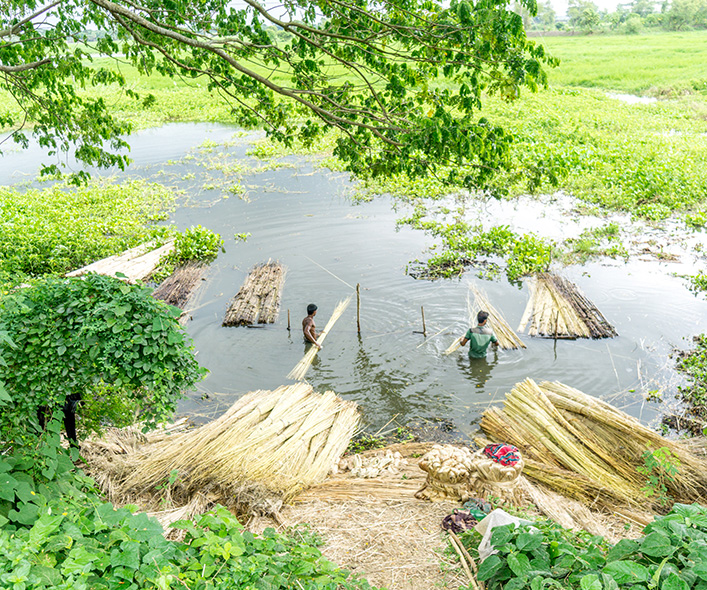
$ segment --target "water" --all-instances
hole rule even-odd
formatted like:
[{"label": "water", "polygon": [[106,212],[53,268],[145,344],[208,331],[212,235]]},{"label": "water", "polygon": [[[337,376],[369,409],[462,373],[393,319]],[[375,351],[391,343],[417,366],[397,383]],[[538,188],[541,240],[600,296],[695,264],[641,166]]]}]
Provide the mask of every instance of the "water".
[{"label": "water", "polygon": [[[267,166],[257,172],[233,167],[235,161],[256,167],[263,164],[245,155],[251,136],[235,136],[231,127],[204,125],[168,125],[131,138],[133,165],[125,176],[139,176],[165,183],[181,191],[181,204],[170,220],[181,229],[200,224],[222,234],[227,252],[216,259],[190,307],[192,319],[186,327],[195,344],[199,362],[211,372],[180,405],[179,411],[203,419],[215,417],[246,392],[290,383],[286,377],[305,352],[300,326],[308,302],[318,304],[317,327],[321,331],[337,302],[352,293],[354,285],[361,283],[361,334],[357,335],[355,301],[334,327],[306,377],[318,392],[329,389],[360,404],[367,424],[376,430],[394,418],[399,425],[416,416],[438,416],[453,419],[463,431],[472,432],[485,407],[500,402],[514,384],[524,379],[557,380],[613,403],[645,421],[653,420],[661,406],[643,401],[642,390],[665,389],[669,398],[676,380],[670,353],[675,347],[687,348],[691,337],[705,329],[707,306],[686,289],[684,280],[674,275],[675,265],[654,260],[570,267],[563,270],[615,325],[620,337],[609,340],[556,341],[524,337],[527,350],[490,352],[486,361],[470,363],[464,350],[445,357],[443,350],[468,327],[467,300],[471,283],[483,289],[513,327],[517,326],[529,297],[526,284],[519,288],[502,279],[482,280],[472,270],[457,280],[419,281],[405,274],[408,262],[422,256],[433,243],[421,232],[396,227],[397,213],[388,197],[357,205],[350,200],[351,184],[345,174],[329,172],[307,158],[285,158],[280,167]],[[486,225],[508,223],[517,228],[553,237],[566,237],[605,220],[572,217],[570,200],[561,194],[539,203],[528,198],[506,203],[491,201],[470,208],[470,218]],[[288,268],[278,323],[261,329],[221,327],[224,312],[253,264],[277,259]],[[38,154],[30,150],[3,157],[0,184],[10,184],[35,174]],[[427,338],[413,332],[421,330],[421,306],[426,310]],[[235,239],[239,233],[251,233],[246,243]],[[291,312],[292,332],[287,331],[287,309]]]}]

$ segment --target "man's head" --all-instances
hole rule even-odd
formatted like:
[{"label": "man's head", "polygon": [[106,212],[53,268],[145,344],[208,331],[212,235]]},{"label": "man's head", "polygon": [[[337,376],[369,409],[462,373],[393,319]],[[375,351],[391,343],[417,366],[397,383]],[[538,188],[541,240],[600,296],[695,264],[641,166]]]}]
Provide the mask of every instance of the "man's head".
[{"label": "man's head", "polygon": [[477,315],[477,320],[479,325],[483,325],[487,320],[489,316],[489,313],[485,311],[479,311]]},{"label": "man's head", "polygon": [[307,311],[308,315],[312,315],[316,312],[318,308],[315,304],[312,303],[307,306]]}]

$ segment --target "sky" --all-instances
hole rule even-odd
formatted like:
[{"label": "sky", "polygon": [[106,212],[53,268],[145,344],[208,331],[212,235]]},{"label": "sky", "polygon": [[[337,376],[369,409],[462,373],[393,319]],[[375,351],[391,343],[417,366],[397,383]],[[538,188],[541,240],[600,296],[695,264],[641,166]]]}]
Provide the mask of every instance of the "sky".
[{"label": "sky", "polygon": [[[618,3],[626,3],[627,0],[593,0],[599,9],[603,11],[614,12],[616,9]],[[551,0],[552,6],[558,16],[567,13],[568,0]]]}]

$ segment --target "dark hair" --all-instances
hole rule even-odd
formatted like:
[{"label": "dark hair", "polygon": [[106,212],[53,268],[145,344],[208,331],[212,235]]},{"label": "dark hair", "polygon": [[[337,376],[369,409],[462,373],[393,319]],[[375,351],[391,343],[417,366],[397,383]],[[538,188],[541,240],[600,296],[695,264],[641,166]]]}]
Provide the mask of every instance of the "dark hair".
[{"label": "dark hair", "polygon": [[481,324],[486,321],[489,316],[489,313],[485,311],[479,311],[477,317],[478,323]]},{"label": "dark hair", "polygon": [[308,315],[310,315],[315,312],[318,308],[317,305],[316,305],[312,303],[307,306],[307,311]]}]

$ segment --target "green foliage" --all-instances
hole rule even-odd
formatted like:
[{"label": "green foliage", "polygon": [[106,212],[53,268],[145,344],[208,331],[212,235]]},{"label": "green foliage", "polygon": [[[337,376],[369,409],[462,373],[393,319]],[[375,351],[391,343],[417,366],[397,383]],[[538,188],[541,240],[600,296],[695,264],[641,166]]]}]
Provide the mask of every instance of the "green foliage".
[{"label": "green foliage", "polygon": [[692,291],[696,293],[707,291],[707,276],[704,272],[700,271],[695,275],[688,275],[687,278],[689,282],[689,286]]},{"label": "green foliage", "polygon": [[311,590],[365,590],[372,587],[323,558],[316,546],[321,541],[309,531],[295,529],[281,535],[269,528],[259,537],[246,531],[225,508],[219,507],[191,522],[176,523],[187,533],[182,543],[164,539],[162,525],[144,513],[134,513],[130,507],[115,509],[111,503],[103,503],[97,495],[92,481],[80,473],[64,453],[59,471],[40,485],[33,480],[26,460],[13,456],[0,456],[0,586],[17,590],[52,588],[57,590],[202,589],[240,590],[244,589],[281,590],[296,588]]},{"label": "green foliage", "polygon": [[426,219],[427,210],[418,204],[412,216],[400,220],[398,224],[406,224],[426,232],[441,239],[441,252],[430,257],[421,271],[416,270],[412,272],[423,278],[449,278],[461,275],[467,266],[479,260],[480,256],[504,257],[506,264],[506,275],[510,281],[516,281],[523,276],[533,273],[547,271],[552,260],[553,245],[547,241],[534,235],[518,235],[507,226],[495,226],[486,231],[480,226],[472,227],[458,219],[450,223]]},{"label": "green foliage", "polygon": [[152,275],[151,279],[156,282],[160,282],[174,272],[175,268],[190,261],[198,261],[209,262],[215,259],[220,251],[224,251],[224,242],[220,235],[200,225],[189,227],[183,232],[176,235],[173,250],[161,259],[158,269]]},{"label": "green foliage", "polygon": [[[677,370],[684,374],[688,383],[678,387],[680,396],[688,405],[691,413],[701,418],[707,418],[707,335],[703,334],[695,337],[695,350],[679,353],[676,365]],[[706,287],[707,287],[707,277],[701,274]]]},{"label": "green foliage", "polygon": [[679,472],[680,463],[679,458],[675,455],[666,447],[661,447],[653,450],[649,445],[647,449],[642,455],[645,464],[636,468],[638,472],[646,477],[646,485],[642,489],[647,497],[655,497],[655,500],[662,506],[667,506],[672,502],[667,493],[668,489],[665,482],[675,482],[675,477]]},{"label": "green foliage", "polygon": [[347,447],[346,454],[355,454],[374,449],[382,448],[395,443],[413,442],[416,438],[413,432],[407,427],[398,427],[391,432],[383,434],[374,434],[363,431],[352,438]]},{"label": "green foliage", "polygon": [[614,258],[628,258],[628,252],[621,242],[621,234],[619,225],[614,221],[603,226],[583,231],[578,238],[572,238],[565,241],[564,245],[568,250],[564,254],[564,258],[569,262],[578,262],[583,264],[594,257],[607,256]]},{"label": "green foliage", "polygon": [[[139,75],[159,74],[167,79],[182,78],[227,100],[232,122],[247,128],[264,126],[269,136],[287,146],[298,140],[307,146],[332,130],[340,131],[334,152],[350,171],[366,177],[403,173],[411,177],[433,173],[446,166],[446,182],[472,187],[484,186],[498,170],[507,167],[511,135],[478,114],[483,97],[494,94],[508,101],[516,99],[524,87],[533,91],[546,84],[545,66],[557,63],[540,46],[526,38],[522,18],[502,0],[478,3],[461,0],[392,0],[383,11],[376,2],[362,2],[352,11],[322,0],[309,0],[276,8],[254,2],[234,8],[228,0],[154,0],[147,11],[138,6],[82,0],[65,3],[52,13],[51,26],[45,26],[46,11],[25,0],[8,0],[0,6],[0,60],[0,91],[6,91],[10,108],[0,111],[0,127],[15,129],[35,122],[30,132],[55,155],[78,145],[75,156],[84,163],[101,166],[126,165],[127,157],[108,150],[127,146],[121,138],[131,127],[113,117],[112,104],[98,89],[108,85],[118,89],[135,110],[154,107],[158,99],[153,93],[137,93],[122,74],[122,61],[128,61]],[[530,14],[536,13],[536,0],[520,0],[519,4]],[[14,140],[24,147],[28,144],[28,132],[14,131]],[[190,101],[176,101],[173,110],[191,111]],[[44,168],[45,173],[58,173],[57,164]],[[273,28],[288,30],[286,35],[270,34]],[[104,58],[121,59],[120,69]],[[86,177],[82,171],[73,177],[79,181]]]},{"label": "green foliage", "polygon": [[167,419],[173,411],[184,390],[191,387],[204,373],[194,358],[191,346],[176,319],[180,311],[152,298],[150,289],[126,284],[117,279],[89,273],[84,277],[68,279],[46,278],[29,287],[16,290],[0,299],[0,324],[14,343],[0,342],[0,351],[4,364],[2,378],[7,395],[1,399],[0,438],[5,446],[25,447],[30,451],[37,438],[51,433],[43,433],[38,422],[38,411],[42,408],[51,423],[51,416],[57,416],[68,395],[77,394],[89,401],[79,414],[87,417],[79,426],[84,433],[112,421],[121,425],[138,417],[148,426]]},{"label": "green foliage", "polygon": [[0,187],[0,216],[3,221],[0,225],[0,282],[21,283],[29,278],[49,274],[60,275],[100,259],[123,251],[153,238],[165,236],[166,228],[152,225],[155,221],[163,219],[166,211],[174,202],[174,196],[169,190],[159,185],[136,180],[125,183],[94,182],[73,191],[59,184],[42,190],[32,189],[21,191]]},{"label": "green foliage", "polygon": [[[592,536],[585,532],[569,531],[550,521],[544,521],[518,527],[507,525],[494,529],[491,542],[498,553],[487,557],[479,566],[478,579],[485,582],[488,590],[541,590],[545,589],[580,590],[699,590],[707,585],[707,509],[698,505],[675,504],[669,514],[657,518],[643,530],[644,536],[636,540],[621,540],[611,548],[602,537]],[[465,533],[462,541],[469,545],[475,537]]]}]

